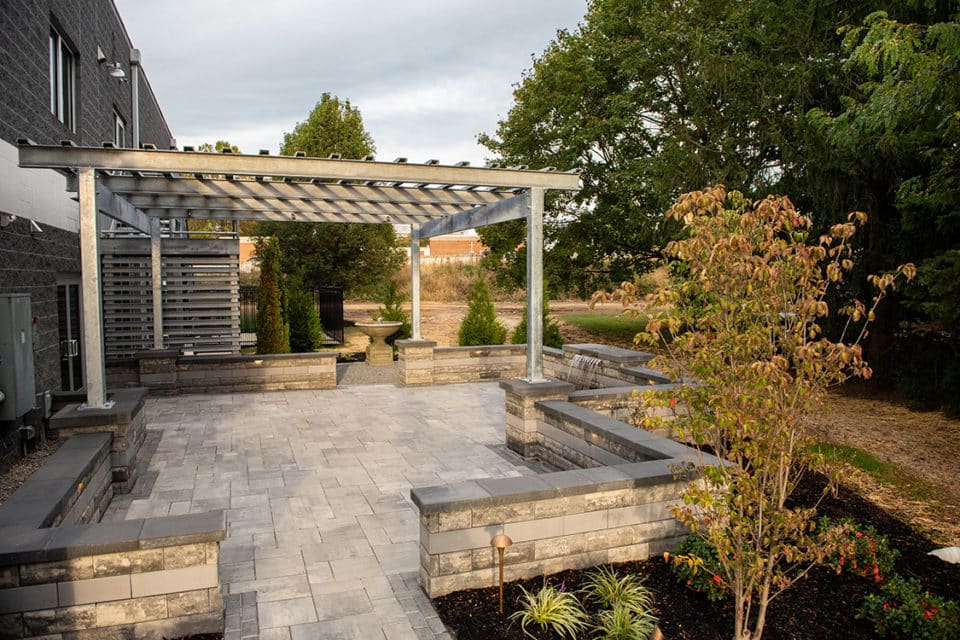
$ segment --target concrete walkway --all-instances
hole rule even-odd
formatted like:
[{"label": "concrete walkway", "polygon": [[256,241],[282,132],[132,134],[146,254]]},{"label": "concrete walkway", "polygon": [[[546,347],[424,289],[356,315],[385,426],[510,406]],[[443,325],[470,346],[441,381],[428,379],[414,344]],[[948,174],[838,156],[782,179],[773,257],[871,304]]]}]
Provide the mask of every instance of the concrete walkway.
[{"label": "concrete walkway", "polygon": [[150,399],[146,405],[148,427],[157,446],[141,485],[132,494],[115,497],[105,521],[222,509],[228,509],[228,537],[221,545],[220,574],[227,609],[227,638],[259,638],[265,640],[331,638],[381,640],[450,638],[417,584],[419,524],[409,498],[410,488],[484,477],[508,477],[534,473],[503,447],[504,401],[496,382],[420,388],[379,385],[346,386],[334,390],[222,395],[200,395]]}]

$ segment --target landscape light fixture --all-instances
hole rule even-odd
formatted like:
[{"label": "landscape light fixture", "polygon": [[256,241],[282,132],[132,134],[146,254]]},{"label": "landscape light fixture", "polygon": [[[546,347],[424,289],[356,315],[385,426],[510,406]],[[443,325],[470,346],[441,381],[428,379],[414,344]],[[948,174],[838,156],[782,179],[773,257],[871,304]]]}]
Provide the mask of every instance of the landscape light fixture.
[{"label": "landscape light fixture", "polygon": [[497,549],[499,557],[499,611],[502,615],[504,611],[504,552],[506,548],[512,545],[512,539],[508,536],[504,534],[498,534],[491,539],[490,545]]}]

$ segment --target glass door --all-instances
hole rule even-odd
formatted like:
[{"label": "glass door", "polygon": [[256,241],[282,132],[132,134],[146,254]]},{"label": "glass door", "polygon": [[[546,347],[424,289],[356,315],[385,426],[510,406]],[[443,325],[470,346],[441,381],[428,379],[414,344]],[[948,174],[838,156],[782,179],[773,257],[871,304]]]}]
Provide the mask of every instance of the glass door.
[{"label": "glass door", "polygon": [[83,370],[82,347],[80,298],[80,287],[79,282],[63,282],[57,286],[60,364],[61,374],[61,390],[66,391],[73,391],[80,390],[83,386]]}]

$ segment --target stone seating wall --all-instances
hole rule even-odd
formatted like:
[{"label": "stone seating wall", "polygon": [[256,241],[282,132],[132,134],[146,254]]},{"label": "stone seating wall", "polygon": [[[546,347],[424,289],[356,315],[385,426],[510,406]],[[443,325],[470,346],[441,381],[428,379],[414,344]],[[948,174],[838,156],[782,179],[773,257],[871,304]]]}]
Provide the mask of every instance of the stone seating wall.
[{"label": "stone seating wall", "polygon": [[135,362],[116,362],[107,367],[107,382],[111,389],[129,386],[148,388],[151,395],[174,395],[184,393],[221,393],[308,389],[330,389],[336,387],[336,352],[294,354],[182,356],[178,351],[149,351],[138,354]]},{"label": "stone seating wall", "polygon": [[145,389],[129,389],[109,394],[115,404],[109,408],[83,409],[78,403],[67,403],[51,418],[50,431],[66,441],[0,508],[0,640],[30,638],[81,640],[107,638],[158,639],[224,631],[223,603],[218,578],[219,541],[224,539],[226,528],[225,511],[115,522],[99,522],[115,492],[128,492],[135,482],[146,429],[142,411]]}]

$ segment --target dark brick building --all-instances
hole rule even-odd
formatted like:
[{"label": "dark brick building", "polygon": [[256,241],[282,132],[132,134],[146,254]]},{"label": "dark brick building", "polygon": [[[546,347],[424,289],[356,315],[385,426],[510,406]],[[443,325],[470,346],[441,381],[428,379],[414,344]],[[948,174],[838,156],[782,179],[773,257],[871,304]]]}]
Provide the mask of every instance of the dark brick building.
[{"label": "dark brick building", "polygon": [[[131,51],[134,47],[112,0],[1,0],[0,5],[0,293],[29,293],[34,324],[33,339],[36,392],[78,389],[83,386],[82,341],[70,342],[81,337],[79,304],[86,303],[80,289],[80,252],[78,236],[78,206],[65,191],[64,178],[51,171],[19,169],[16,141],[23,137],[45,145],[68,140],[82,146],[99,146],[103,141],[132,147],[134,115],[131,105]],[[174,141],[144,71],[139,69],[139,140],[165,150]],[[11,448],[14,430],[0,427],[0,460]],[[116,79],[118,62],[125,78]]]}]

